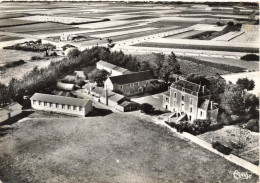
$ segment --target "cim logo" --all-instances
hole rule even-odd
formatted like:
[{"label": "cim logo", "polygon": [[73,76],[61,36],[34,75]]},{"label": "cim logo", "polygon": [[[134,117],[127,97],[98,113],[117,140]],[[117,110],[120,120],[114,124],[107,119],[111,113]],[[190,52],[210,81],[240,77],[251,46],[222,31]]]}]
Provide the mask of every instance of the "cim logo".
[{"label": "cim logo", "polygon": [[237,170],[233,171],[234,172],[230,171],[230,172],[236,180],[248,180],[252,178],[252,174],[248,172],[241,172]]}]

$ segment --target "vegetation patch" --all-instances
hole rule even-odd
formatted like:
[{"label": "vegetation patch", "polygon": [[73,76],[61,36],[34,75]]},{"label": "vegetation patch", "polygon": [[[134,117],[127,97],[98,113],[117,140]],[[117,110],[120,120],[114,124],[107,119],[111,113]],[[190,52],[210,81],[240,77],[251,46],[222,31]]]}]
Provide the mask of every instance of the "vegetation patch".
[{"label": "vegetation patch", "polygon": [[0,66],[0,70],[2,71],[8,68],[11,68],[19,66],[24,64],[26,62],[22,60],[18,60],[20,61],[15,61],[6,63],[4,66]]}]

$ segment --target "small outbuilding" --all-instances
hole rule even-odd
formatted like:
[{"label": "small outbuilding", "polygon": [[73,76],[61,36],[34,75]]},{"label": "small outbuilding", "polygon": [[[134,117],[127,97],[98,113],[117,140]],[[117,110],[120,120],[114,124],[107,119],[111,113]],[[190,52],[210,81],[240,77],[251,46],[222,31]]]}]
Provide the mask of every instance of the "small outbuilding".
[{"label": "small outbuilding", "polygon": [[10,104],[7,106],[1,109],[0,110],[0,123],[9,119],[22,113],[22,106],[20,104],[15,102],[15,103]]}]

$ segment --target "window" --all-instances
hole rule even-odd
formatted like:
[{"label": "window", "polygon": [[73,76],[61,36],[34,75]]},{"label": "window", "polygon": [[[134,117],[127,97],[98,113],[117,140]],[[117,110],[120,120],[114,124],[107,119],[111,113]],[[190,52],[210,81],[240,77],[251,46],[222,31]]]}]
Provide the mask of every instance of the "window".
[{"label": "window", "polygon": [[184,96],[182,96],[182,101],[184,101]]},{"label": "window", "polygon": [[130,87],[133,87],[135,85],[132,83],[131,82]]},{"label": "window", "polygon": [[191,106],[193,103],[193,99],[191,97],[190,102]]},{"label": "window", "polygon": [[178,93],[174,92],[174,98],[177,98],[177,94]]},{"label": "window", "polygon": [[41,101],[37,102],[40,104],[38,105],[41,105]]},{"label": "window", "polygon": [[169,102],[169,98],[167,97],[165,97],[165,102],[169,103],[167,102]]},{"label": "window", "polygon": [[79,111],[82,111],[82,107],[79,107]]},{"label": "window", "polygon": [[191,106],[190,111],[192,114],[192,108]]},{"label": "window", "polygon": [[58,102],[57,104],[56,102],[56,108],[60,107],[59,106]]},{"label": "window", "polygon": [[62,109],[66,108],[65,107],[64,103],[63,105],[62,103]]},{"label": "window", "polygon": [[120,86],[120,89],[123,89],[123,86]]},{"label": "window", "polygon": [[73,106],[73,110],[76,110],[76,106]]},{"label": "window", "polygon": [[33,100],[33,104],[36,104],[36,102],[37,101]]},{"label": "window", "polygon": [[68,105],[68,109],[72,108],[70,107],[72,106]]},{"label": "window", "polygon": [[184,104],[181,104],[181,111],[184,111]]},{"label": "window", "polygon": [[185,91],[185,88],[182,88],[182,91]]},{"label": "window", "polygon": [[191,122],[192,117],[190,114],[189,119]]},{"label": "window", "polygon": [[200,113],[200,116],[204,115],[203,114],[202,110]]},{"label": "window", "polygon": [[47,102],[44,102],[44,106],[47,106]]}]

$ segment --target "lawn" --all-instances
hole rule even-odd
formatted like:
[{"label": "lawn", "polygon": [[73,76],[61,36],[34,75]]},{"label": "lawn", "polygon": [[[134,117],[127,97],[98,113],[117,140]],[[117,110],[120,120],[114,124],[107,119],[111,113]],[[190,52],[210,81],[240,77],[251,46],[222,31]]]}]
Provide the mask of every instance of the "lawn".
[{"label": "lawn", "polygon": [[239,171],[244,172],[247,171],[229,162],[223,158],[208,151],[190,142],[181,139],[164,128],[136,117],[132,114],[112,113],[106,113],[106,116],[97,116],[82,118],[49,118],[27,119],[20,123],[13,124],[12,126],[2,126],[1,131],[8,132],[0,138],[0,179],[5,182],[50,182],[63,182],[67,183],[72,182],[107,182],[116,183],[127,182],[131,183],[138,182],[146,183],[161,182],[257,182],[257,177],[253,175],[250,180],[236,180],[230,172]]}]

